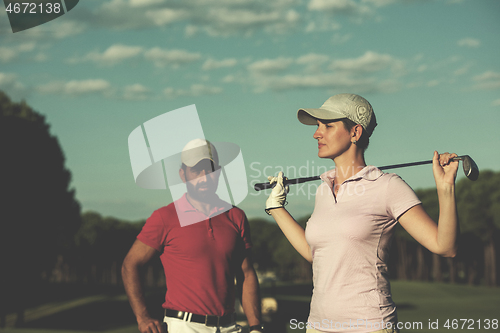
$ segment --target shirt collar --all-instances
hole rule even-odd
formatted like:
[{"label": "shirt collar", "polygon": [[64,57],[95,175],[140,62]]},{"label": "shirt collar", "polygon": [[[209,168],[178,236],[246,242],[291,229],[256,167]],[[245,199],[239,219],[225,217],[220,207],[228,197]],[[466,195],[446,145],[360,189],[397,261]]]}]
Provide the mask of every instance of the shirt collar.
[{"label": "shirt collar", "polygon": [[[187,198],[187,193],[183,193],[185,194],[176,202],[176,209],[180,212],[186,213],[187,212],[197,212],[204,214],[193,207]],[[214,199],[215,204],[212,208],[210,212],[209,216],[218,215],[216,214],[220,212],[229,210],[232,206],[232,205],[222,200],[214,193]]]},{"label": "shirt collar", "polygon": [[[362,179],[368,180],[369,181],[373,181],[377,179],[383,175],[382,171],[376,167],[371,165],[369,165],[364,167],[364,168],[354,175],[345,180],[345,182],[350,181],[356,181]],[[336,169],[332,169],[322,174],[320,177],[323,181],[329,183],[327,184],[333,185],[333,181],[335,177],[336,173]]]}]

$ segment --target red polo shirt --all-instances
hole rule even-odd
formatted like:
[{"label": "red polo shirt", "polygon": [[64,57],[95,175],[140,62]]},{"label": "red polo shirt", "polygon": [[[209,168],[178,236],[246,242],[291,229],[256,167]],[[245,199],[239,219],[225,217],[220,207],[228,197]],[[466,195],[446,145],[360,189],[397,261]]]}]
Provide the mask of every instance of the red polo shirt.
[{"label": "red polo shirt", "polygon": [[[160,252],[160,258],[163,265],[166,279],[167,290],[163,307],[203,315],[216,315],[221,316],[234,312],[235,289],[234,284],[235,272],[240,268],[246,252],[251,246],[250,232],[247,219],[243,211],[236,207],[228,208],[228,204],[222,201],[214,208],[209,217],[198,211],[188,202],[185,195],[177,201],[155,211],[147,221],[137,239]],[[186,214],[200,222],[181,227],[177,214]]]}]

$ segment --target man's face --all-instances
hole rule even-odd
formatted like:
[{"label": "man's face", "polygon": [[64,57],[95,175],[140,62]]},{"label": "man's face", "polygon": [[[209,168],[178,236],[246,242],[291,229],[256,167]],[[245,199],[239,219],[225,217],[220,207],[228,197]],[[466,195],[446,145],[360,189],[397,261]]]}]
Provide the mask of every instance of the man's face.
[{"label": "man's face", "polygon": [[185,169],[180,168],[180,177],[186,184],[188,194],[193,198],[200,201],[207,201],[212,198],[213,198],[217,189],[220,173],[220,166],[216,165],[211,161],[207,159],[202,159],[199,163],[192,167],[185,167]]}]

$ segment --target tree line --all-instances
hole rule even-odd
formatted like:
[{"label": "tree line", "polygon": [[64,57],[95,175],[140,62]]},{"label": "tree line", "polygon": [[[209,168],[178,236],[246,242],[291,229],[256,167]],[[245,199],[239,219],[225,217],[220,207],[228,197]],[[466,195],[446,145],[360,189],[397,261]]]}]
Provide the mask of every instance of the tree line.
[{"label": "tree line", "polygon": [[[97,212],[82,212],[75,196],[75,189],[70,187],[71,173],[64,165],[65,159],[57,138],[50,134],[50,127],[42,116],[24,102],[14,103],[0,90],[0,141],[2,160],[0,167],[2,206],[0,210],[0,328],[2,324],[2,314],[18,310],[22,322],[22,311],[45,282],[84,285],[121,285],[120,266],[145,221],[130,222],[111,217],[103,217]],[[458,182],[456,188],[457,204],[461,230],[458,255],[452,259],[434,255],[414,241],[401,227],[397,227],[390,256],[389,271],[393,279],[448,282],[497,286],[499,281],[500,199],[500,172],[483,170],[476,183],[464,178]],[[312,277],[311,265],[294,250],[275,223],[265,219],[253,219],[249,221],[251,229],[255,267],[261,273],[272,272],[281,281],[310,281]],[[424,189],[415,191],[433,220],[438,221],[439,210],[436,189]],[[159,260],[155,260],[146,269],[146,285],[151,286],[164,286],[163,271]],[[306,225],[308,216],[298,220],[302,227]]]}]

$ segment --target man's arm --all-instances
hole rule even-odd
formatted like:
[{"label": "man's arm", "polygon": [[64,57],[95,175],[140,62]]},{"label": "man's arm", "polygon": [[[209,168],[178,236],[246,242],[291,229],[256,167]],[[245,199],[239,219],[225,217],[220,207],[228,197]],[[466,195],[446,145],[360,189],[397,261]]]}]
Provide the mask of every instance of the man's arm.
[{"label": "man's arm", "polygon": [[136,240],[124,260],[122,267],[122,278],[129,301],[138,323],[138,328],[141,333],[160,333],[165,332],[161,322],[152,318],[148,312],[146,307],[144,295],[140,277],[140,269],[155,256],[157,252],[155,249],[145,244],[138,240]]},{"label": "man's arm", "polygon": [[261,325],[261,306],[259,286],[258,281],[251,258],[250,252],[248,249],[247,255],[243,261],[241,267],[241,274],[237,277],[242,280],[237,282],[241,284],[242,291],[241,301],[249,326]]}]

